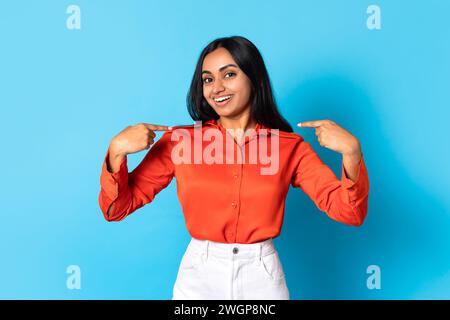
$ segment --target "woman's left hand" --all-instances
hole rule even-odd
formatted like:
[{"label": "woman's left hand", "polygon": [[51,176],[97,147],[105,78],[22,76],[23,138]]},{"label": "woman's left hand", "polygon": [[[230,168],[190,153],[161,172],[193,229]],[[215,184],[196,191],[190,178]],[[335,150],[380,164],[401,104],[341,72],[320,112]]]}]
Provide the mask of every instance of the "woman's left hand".
[{"label": "woman's left hand", "polygon": [[315,121],[309,121],[298,123],[298,126],[303,128],[306,127],[310,127],[315,128],[315,133],[318,138],[319,144],[322,146],[345,155],[360,155],[361,151],[359,140],[349,132],[334,122],[330,120],[317,120]]}]

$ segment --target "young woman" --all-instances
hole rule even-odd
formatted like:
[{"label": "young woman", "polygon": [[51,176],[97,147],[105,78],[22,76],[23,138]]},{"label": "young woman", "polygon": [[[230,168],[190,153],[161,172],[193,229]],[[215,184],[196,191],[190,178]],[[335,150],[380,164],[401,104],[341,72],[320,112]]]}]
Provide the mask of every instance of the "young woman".
[{"label": "young woman", "polygon": [[[319,209],[335,220],[349,225],[360,226],[367,215],[369,184],[368,175],[358,139],[333,121],[325,120],[302,122],[301,127],[314,127],[320,145],[342,154],[341,180],[321,160],[308,143],[298,134],[294,133],[290,125],[280,114],[275,103],[268,74],[262,57],[255,45],[243,37],[233,36],[214,40],[204,48],[198,60],[187,99],[189,115],[199,124],[173,127],[143,123],[127,127],[111,140],[102,168],[99,202],[106,221],[119,221],[149,202],[176,177],[178,194],[188,230],[192,238],[182,259],[173,289],[173,299],[290,299],[283,268],[273,242],[280,233],[283,220],[285,198],[290,185],[301,188],[314,202]],[[130,174],[127,169],[127,155],[147,149],[154,143],[155,131],[164,131],[161,137],[150,149],[140,164]],[[270,161],[273,169],[263,171]],[[272,158],[263,153],[269,150]]]}]

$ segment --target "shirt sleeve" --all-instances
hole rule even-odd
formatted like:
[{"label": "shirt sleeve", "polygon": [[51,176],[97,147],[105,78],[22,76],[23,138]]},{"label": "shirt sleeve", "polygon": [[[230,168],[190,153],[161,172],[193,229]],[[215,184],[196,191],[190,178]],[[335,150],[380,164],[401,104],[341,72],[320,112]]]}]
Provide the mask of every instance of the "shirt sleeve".
[{"label": "shirt sleeve", "polygon": [[146,204],[150,203],[161,190],[168,186],[174,175],[174,166],[171,160],[171,144],[169,132],[165,132],[159,140],[151,147],[142,161],[132,172],[128,173],[127,162],[127,157],[125,156],[121,164],[118,172],[113,173],[108,170],[109,148],[104,159],[100,179],[100,183],[99,204],[104,216],[107,221],[120,221],[133,212]]},{"label": "shirt sleeve", "polygon": [[358,169],[357,178],[353,181],[347,177],[343,163],[341,166],[341,180],[339,180],[331,169],[323,163],[317,154],[307,142],[301,141],[296,154],[296,159],[298,163],[292,177],[291,184],[295,187],[301,188],[313,201],[319,209],[327,214],[332,219],[345,224],[356,226],[361,226],[367,214],[368,207],[369,179],[363,156],[361,158]]}]

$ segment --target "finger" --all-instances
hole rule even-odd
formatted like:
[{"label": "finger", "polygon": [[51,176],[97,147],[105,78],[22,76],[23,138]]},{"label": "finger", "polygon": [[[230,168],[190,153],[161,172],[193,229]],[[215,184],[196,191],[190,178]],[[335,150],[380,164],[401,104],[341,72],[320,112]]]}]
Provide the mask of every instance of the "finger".
[{"label": "finger", "polygon": [[152,140],[151,138],[148,142],[147,140],[147,147],[145,148],[149,148],[154,142],[153,138]]},{"label": "finger", "polygon": [[321,138],[319,137],[318,139],[319,145],[323,147],[324,145]]},{"label": "finger", "polygon": [[323,120],[317,120],[313,121],[309,121],[303,122],[298,123],[298,126],[301,127],[318,127],[324,124],[326,122]]},{"label": "finger", "polygon": [[318,136],[319,136],[321,132],[320,128],[316,128],[315,131],[315,135]]},{"label": "finger", "polygon": [[154,131],[164,131],[171,130],[171,128],[172,127],[163,125],[149,124],[145,124],[147,127],[148,128]]},{"label": "finger", "polygon": [[151,138],[155,138],[156,136],[156,135],[153,130],[151,130],[149,129],[148,133]]}]

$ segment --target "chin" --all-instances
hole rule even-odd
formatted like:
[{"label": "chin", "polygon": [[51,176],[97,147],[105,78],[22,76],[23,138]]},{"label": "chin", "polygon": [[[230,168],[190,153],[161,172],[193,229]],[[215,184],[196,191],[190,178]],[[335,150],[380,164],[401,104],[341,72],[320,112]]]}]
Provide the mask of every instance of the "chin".
[{"label": "chin", "polygon": [[236,112],[232,112],[235,110],[229,110],[231,111],[225,110],[215,110],[217,114],[221,117],[230,117],[236,114]]},{"label": "chin", "polygon": [[217,107],[217,106],[211,104],[211,102],[208,102],[211,108],[221,117],[232,117],[242,113],[242,112],[244,108],[240,108],[233,105],[221,107]]}]

